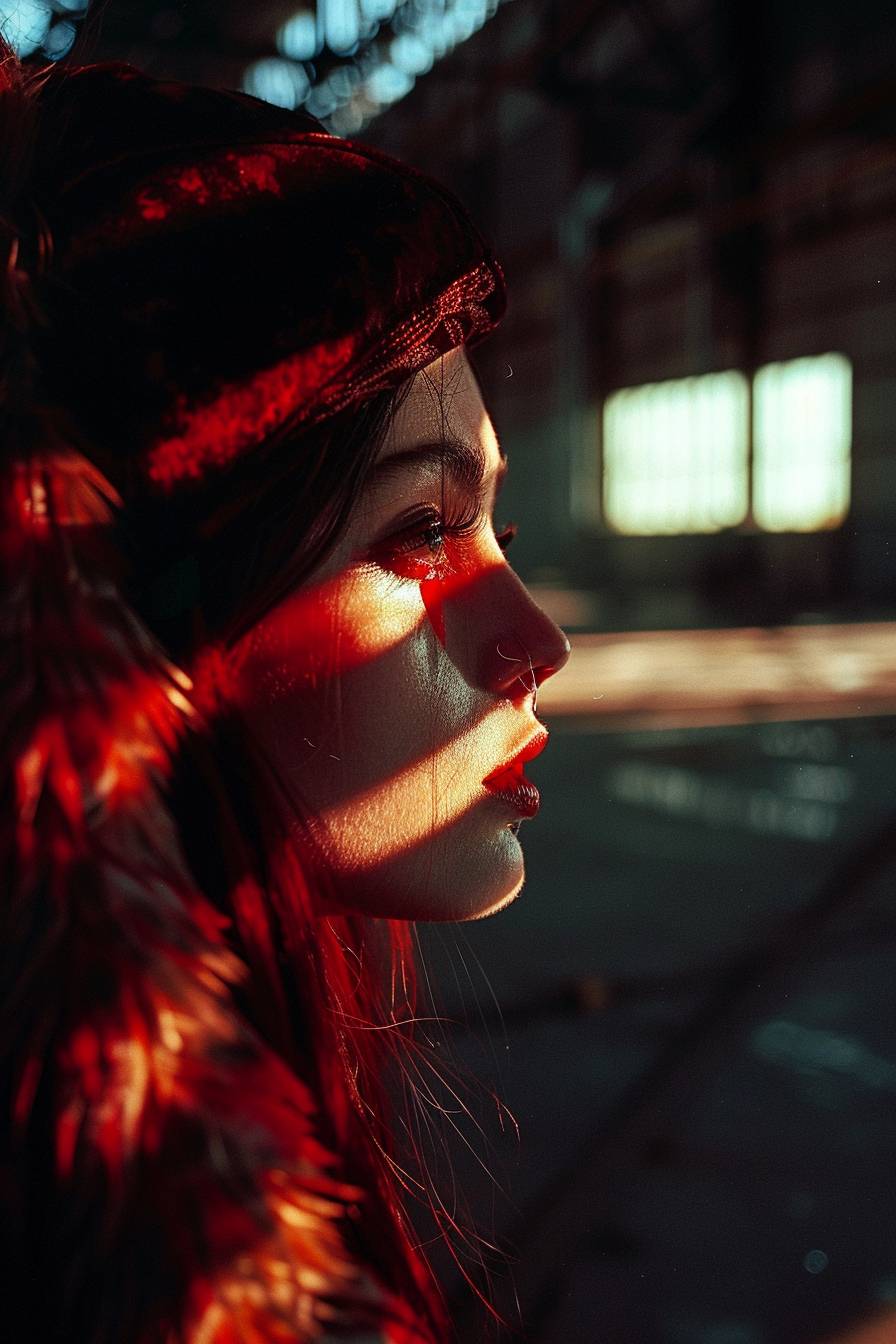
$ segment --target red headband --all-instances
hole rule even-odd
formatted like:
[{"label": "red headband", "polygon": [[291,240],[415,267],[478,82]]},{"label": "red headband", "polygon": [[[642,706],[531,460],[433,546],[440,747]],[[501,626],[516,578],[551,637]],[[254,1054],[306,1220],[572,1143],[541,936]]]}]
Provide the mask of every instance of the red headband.
[{"label": "red headband", "polygon": [[51,104],[37,158],[34,193],[54,238],[55,254],[48,281],[49,326],[42,361],[51,391],[73,410],[90,436],[165,487],[197,478],[285,426],[307,426],[398,382],[446,351],[488,333],[504,311],[504,287],[499,266],[459,203],[436,182],[367,147],[328,136],[309,116],[281,110],[244,95],[157,81],[124,64],[54,70],[40,93]]}]

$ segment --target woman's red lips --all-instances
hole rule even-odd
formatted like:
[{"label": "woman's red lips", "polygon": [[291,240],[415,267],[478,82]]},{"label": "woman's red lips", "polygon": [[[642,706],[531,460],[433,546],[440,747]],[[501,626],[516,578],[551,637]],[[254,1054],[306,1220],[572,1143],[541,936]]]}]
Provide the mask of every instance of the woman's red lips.
[{"label": "woman's red lips", "polygon": [[539,809],[540,797],[537,787],[524,776],[524,765],[536,756],[546,747],[549,735],[546,729],[542,729],[518,752],[507,762],[499,767],[483,780],[483,785],[491,792],[502,797],[524,816],[530,817],[535,815]]}]

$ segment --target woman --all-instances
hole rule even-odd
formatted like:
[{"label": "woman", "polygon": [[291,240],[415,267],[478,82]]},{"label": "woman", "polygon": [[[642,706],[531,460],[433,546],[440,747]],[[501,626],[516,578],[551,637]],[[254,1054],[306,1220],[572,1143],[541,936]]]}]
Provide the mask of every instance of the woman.
[{"label": "woman", "polygon": [[[34,1339],[85,1341],[439,1340],[450,1331],[404,1205],[422,1201],[450,1243],[453,1217],[431,1188],[424,1160],[433,1068],[410,1031],[415,1011],[407,920],[477,918],[512,900],[524,879],[517,825],[538,806],[522,765],[547,739],[535,715],[537,685],[566,661],[569,644],[508,569],[492,518],[504,462],[463,348],[492,328],[504,306],[500,270],[457,202],[435,184],[373,151],[328,137],[315,122],[242,96],[159,82],[121,64],[24,72],[6,50],[0,96],[4,247],[3,358],[3,1001],[6,1314]],[[394,1122],[384,1097],[398,1088],[418,1106]]]}]

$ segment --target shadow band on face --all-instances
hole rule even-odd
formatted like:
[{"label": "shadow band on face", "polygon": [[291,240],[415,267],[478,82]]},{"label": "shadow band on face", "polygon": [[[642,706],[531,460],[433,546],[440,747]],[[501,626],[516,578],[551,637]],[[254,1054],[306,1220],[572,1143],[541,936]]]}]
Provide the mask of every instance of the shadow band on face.
[{"label": "shadow band on face", "polygon": [[[260,698],[275,713],[294,700],[299,711],[304,693],[321,694],[321,683],[330,683],[333,717],[313,715],[317,725],[308,736],[298,735],[295,765],[297,773],[318,763],[326,770],[330,752],[339,744],[335,717],[342,706],[355,704],[363,694],[363,679],[374,662],[379,664],[387,684],[399,684],[410,641],[419,641],[422,656],[434,633],[426,612],[421,610],[410,629],[402,621],[400,633],[386,626],[377,630],[377,612],[370,613],[370,620],[344,626],[332,608],[338,578],[301,593],[283,603],[262,642],[252,645],[253,672],[251,685],[240,685],[238,662],[234,691],[238,708],[251,717]],[[532,671],[522,658],[511,696],[482,689],[480,705],[451,730],[428,742],[425,751],[408,752],[399,736],[383,738],[376,760],[351,759],[351,782],[339,783],[337,771],[327,803],[332,807],[384,790],[389,780],[411,772],[469,736],[473,747],[477,729],[496,714],[506,721],[497,753],[483,754],[479,782],[517,751],[536,726],[534,715],[520,708],[534,691]],[[490,572],[453,579],[449,600],[492,599],[489,590],[500,565]],[[500,650],[515,637],[496,635],[494,642],[495,665],[506,675],[509,658]],[[435,725],[440,685],[438,674],[432,684],[433,721]],[[328,657],[338,631],[338,659]],[[482,678],[493,679],[486,671]]]}]

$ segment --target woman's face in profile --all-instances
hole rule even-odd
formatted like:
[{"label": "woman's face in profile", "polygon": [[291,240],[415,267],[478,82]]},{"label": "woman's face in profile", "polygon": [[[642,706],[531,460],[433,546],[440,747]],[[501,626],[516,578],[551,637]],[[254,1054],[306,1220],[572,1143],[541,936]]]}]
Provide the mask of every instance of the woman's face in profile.
[{"label": "woman's face in profile", "polygon": [[511,760],[542,748],[546,736],[534,713],[535,688],[569,657],[566,637],[533,601],[505,559],[494,510],[505,463],[466,355],[457,349],[417,375],[393,422],[337,549],[306,584],[271,611],[241,642],[241,677],[253,726],[303,811],[338,883],[341,907],[376,916],[431,920],[463,920],[488,914],[510,901],[521,888],[525,867],[516,829],[538,800]]}]

